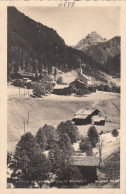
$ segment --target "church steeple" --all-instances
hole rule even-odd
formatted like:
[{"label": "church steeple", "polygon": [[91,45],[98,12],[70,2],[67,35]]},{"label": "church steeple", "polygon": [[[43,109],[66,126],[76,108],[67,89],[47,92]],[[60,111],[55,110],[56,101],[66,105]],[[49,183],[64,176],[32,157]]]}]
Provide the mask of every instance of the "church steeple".
[{"label": "church steeple", "polygon": [[79,71],[80,75],[82,75],[82,62],[80,58],[80,73]]}]

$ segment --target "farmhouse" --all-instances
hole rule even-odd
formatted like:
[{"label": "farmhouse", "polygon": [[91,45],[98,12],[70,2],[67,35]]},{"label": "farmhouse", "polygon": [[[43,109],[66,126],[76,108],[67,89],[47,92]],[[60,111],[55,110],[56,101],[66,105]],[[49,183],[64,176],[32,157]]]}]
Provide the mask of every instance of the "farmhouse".
[{"label": "farmhouse", "polygon": [[70,90],[69,85],[60,85],[56,84],[53,88],[53,93],[57,95],[69,95],[70,94]]},{"label": "farmhouse", "polygon": [[13,73],[11,77],[12,77],[13,81],[15,79],[22,79],[27,78],[31,80],[33,80],[35,76],[33,73],[27,73],[22,71],[20,72],[21,71]]},{"label": "farmhouse", "polygon": [[92,124],[97,125],[104,125],[105,123],[105,117],[102,117],[98,115],[94,116],[92,116],[91,121]]},{"label": "farmhouse", "polygon": [[87,182],[92,182],[98,179],[97,173],[97,169],[99,166],[99,158],[95,156],[73,156],[71,162],[72,165],[77,167],[79,168],[81,173],[82,173],[83,179]]},{"label": "farmhouse", "polygon": [[92,116],[94,116],[99,115],[100,111],[97,109],[87,109],[81,108],[83,109],[78,110],[75,114],[73,119],[71,120],[75,122],[75,124],[79,125],[90,124],[92,120]]}]

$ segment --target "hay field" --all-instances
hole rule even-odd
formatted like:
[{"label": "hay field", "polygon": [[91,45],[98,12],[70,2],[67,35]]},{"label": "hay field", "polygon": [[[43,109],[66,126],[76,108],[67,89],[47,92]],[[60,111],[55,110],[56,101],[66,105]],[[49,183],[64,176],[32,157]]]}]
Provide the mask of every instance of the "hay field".
[{"label": "hay field", "polygon": [[[100,92],[102,93],[93,93],[89,95],[86,97],[64,96],[59,96],[52,94],[43,98],[32,98],[23,96],[19,97],[9,98],[8,101],[8,151],[14,151],[16,145],[20,138],[24,133],[24,122],[27,123],[28,113],[29,111],[29,124],[27,125],[26,123],[25,127],[26,132],[30,132],[33,134],[35,134],[39,128],[43,126],[44,124],[48,124],[52,125],[56,127],[61,121],[71,120],[73,117],[75,112],[82,107],[87,108],[97,107],[101,110],[100,111],[107,115],[107,119],[109,122],[106,122],[105,126],[101,127],[102,126],[98,126],[98,130],[101,131],[101,130],[106,131],[110,131],[114,128],[119,128],[120,110],[120,94],[106,93]],[[85,136],[89,127],[89,125],[84,125],[78,127],[81,134]],[[111,121],[112,121],[112,123],[108,123]]]}]

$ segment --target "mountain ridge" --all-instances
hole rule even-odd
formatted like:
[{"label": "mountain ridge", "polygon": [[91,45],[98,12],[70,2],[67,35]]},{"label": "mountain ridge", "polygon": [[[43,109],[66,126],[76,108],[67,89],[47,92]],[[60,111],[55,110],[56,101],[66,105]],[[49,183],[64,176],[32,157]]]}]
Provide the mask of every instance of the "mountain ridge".
[{"label": "mountain ridge", "polygon": [[78,42],[76,46],[73,47],[79,50],[82,50],[83,51],[94,45],[97,45],[98,44],[106,41],[106,39],[101,37],[101,35],[94,31],[92,31],[92,32]]},{"label": "mountain ridge", "polygon": [[[78,50],[66,45],[64,40],[57,33],[53,28],[50,28],[40,23],[33,20],[19,11],[14,7],[8,7],[8,29],[7,27],[8,33],[8,53],[7,57],[8,73],[8,78],[11,79],[11,73],[19,71],[19,69],[27,72],[40,73],[43,68],[49,71],[47,73],[51,73],[52,66],[56,67],[63,72],[68,72],[76,69],[80,67],[80,62],[81,60],[83,70],[86,74],[90,74],[96,78],[101,80],[101,77],[99,77],[99,71],[107,71],[103,66],[99,65],[99,63],[93,59],[93,57],[86,53],[82,51]],[[95,32],[94,35],[95,37]]]}]

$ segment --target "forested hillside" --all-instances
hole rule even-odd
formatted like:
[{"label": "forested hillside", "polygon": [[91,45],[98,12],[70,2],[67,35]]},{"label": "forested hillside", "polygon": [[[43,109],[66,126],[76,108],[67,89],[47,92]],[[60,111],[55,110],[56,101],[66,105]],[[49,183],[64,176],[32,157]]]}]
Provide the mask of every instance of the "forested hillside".
[{"label": "forested hillside", "polygon": [[[98,60],[94,60],[94,58],[90,55],[74,48],[67,46],[64,41],[57,33],[55,30],[37,22],[31,19],[20,12],[14,7],[8,7],[8,64],[8,79],[11,78],[11,74],[20,70],[22,70],[28,73],[41,73],[42,69],[47,69],[49,74],[52,70],[52,66],[56,67],[60,70],[64,72],[68,72],[79,67],[81,60],[83,72],[94,77],[101,80],[101,77],[99,77],[99,70],[104,71],[111,73],[108,69],[101,65]],[[119,73],[115,71],[113,67],[113,73]],[[109,68],[109,64],[105,66]],[[98,48],[98,53],[100,52]]]},{"label": "forested hillside", "polygon": [[64,40],[58,35],[56,31],[51,28],[48,28],[48,27],[36,22],[18,11],[15,7],[9,7],[8,10],[8,71],[18,71],[19,69],[20,68],[26,71],[35,73],[37,72],[41,72],[42,67],[46,69],[50,72],[52,66],[56,66],[63,71],[68,71],[75,68],[79,67],[79,63],[78,58],[84,58],[86,61],[86,57],[82,52],[67,46],[65,44]]}]

